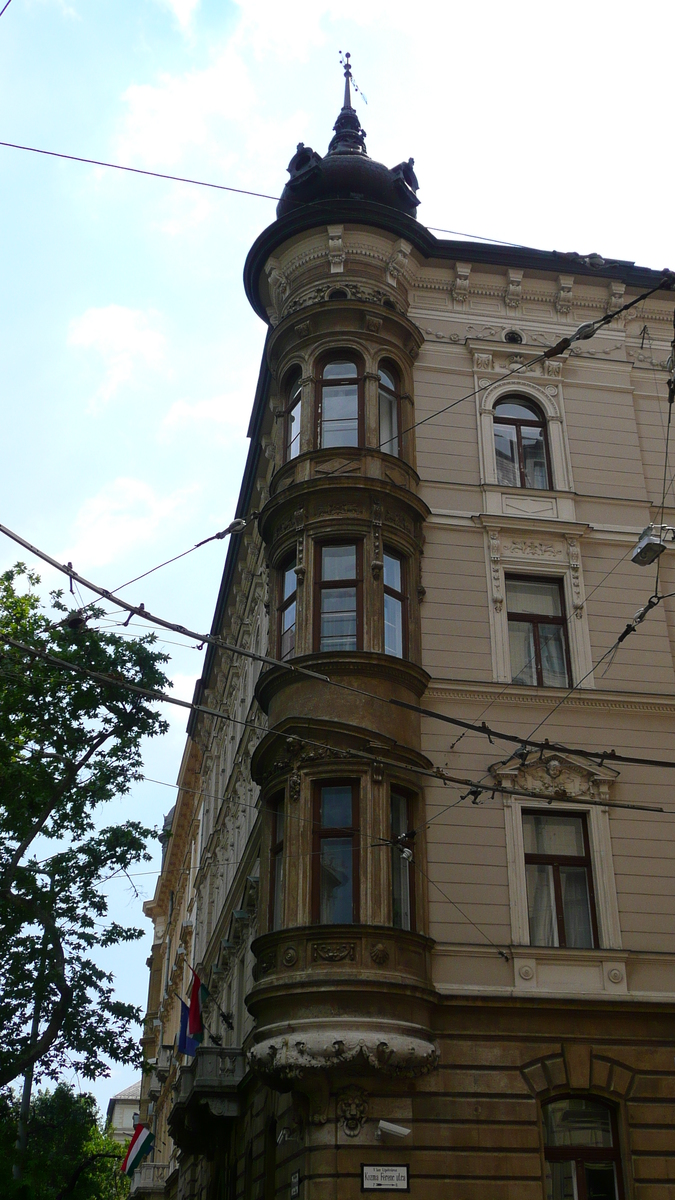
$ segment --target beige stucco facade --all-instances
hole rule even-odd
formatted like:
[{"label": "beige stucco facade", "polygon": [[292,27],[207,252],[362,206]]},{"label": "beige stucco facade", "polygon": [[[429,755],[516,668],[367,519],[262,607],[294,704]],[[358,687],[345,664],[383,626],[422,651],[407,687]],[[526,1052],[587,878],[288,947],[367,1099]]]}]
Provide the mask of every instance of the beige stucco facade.
[{"label": "beige stucco facade", "polygon": [[[564,353],[542,360],[542,351],[659,282],[633,265],[408,237],[409,216],[390,231],[350,200],[319,220],[283,218],[262,238],[248,280],[269,325],[239,515],[261,514],[230,547],[213,632],[251,654],[280,658],[280,578],[291,562],[297,580],[295,654],[282,668],[213,647],[196,700],[230,719],[194,712],[156,896],[145,908],[156,928],[144,1045],[152,1070],[144,1084],[144,1115],[156,1128],[157,1189],[171,1196],[239,1200],[285,1197],[318,1200],[361,1194],[361,1165],[407,1165],[414,1196],[544,1200],[547,1175],[542,1106],[556,1097],[593,1097],[613,1113],[618,1197],[669,1200],[675,1187],[675,774],[661,767],[613,761],[610,754],[673,761],[675,596],[663,599],[611,657],[602,658],[653,593],[675,593],[675,551],[668,546],[657,567],[639,568],[629,558],[641,529],[661,517],[673,296],[661,291]],[[590,946],[533,945],[523,815],[583,817],[594,922]],[[559,587],[567,651],[567,687],[514,683],[507,588],[520,578]],[[359,795],[354,922],[328,926],[317,919],[316,795],[343,780]],[[514,395],[534,406],[546,427],[549,487],[500,484],[493,406]],[[322,545],[358,545],[359,642],[353,650],[322,651],[317,629]],[[321,370],[338,355],[358,363],[361,444],[323,448],[316,442]],[[405,795],[413,828],[412,928],[394,928],[390,794]],[[179,994],[188,996],[191,964],[211,990],[205,1046],[192,1061],[178,1054]],[[383,559],[387,552],[404,564],[405,655],[385,654]],[[384,362],[395,368],[399,389],[399,455],[380,450],[377,374]],[[278,902],[270,895],[275,809],[284,800],[283,885]],[[302,390],[299,453],[285,463],[290,379]],[[497,734],[561,743],[565,750],[522,748]],[[420,708],[497,731],[490,736],[419,713]],[[382,1118],[410,1130],[400,1141],[377,1131]],[[671,488],[663,520],[675,521]],[[574,751],[608,751],[595,760]]]}]

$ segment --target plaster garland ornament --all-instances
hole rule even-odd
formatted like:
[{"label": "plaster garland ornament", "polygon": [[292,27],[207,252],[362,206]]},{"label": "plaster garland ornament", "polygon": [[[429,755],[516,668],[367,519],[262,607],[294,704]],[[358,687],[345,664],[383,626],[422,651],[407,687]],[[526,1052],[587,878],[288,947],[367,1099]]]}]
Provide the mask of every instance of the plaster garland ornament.
[{"label": "plaster garland ornament", "polygon": [[504,601],[501,573],[501,557],[500,534],[499,530],[491,529],[488,534],[489,542],[489,551],[491,575],[492,601],[496,612],[501,613]]},{"label": "plaster garland ornament", "polygon": [[376,1071],[391,1076],[414,1078],[428,1073],[437,1067],[440,1056],[436,1043],[419,1036],[372,1026],[356,1031],[351,1027],[321,1025],[293,1034],[278,1035],[261,1040],[250,1048],[247,1055],[250,1068],[259,1077],[277,1084],[309,1079],[314,1073],[322,1073],[332,1068],[339,1068],[359,1061]]},{"label": "plaster garland ornament", "polygon": [[314,961],[320,960],[328,962],[341,962],[346,960],[355,961],[355,943],[314,943],[312,947],[312,957]]}]

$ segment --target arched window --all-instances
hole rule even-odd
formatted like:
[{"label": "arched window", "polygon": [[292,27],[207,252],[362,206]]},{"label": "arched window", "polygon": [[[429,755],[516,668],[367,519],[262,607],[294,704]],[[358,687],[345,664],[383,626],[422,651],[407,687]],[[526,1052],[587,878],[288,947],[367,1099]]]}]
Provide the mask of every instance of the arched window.
[{"label": "arched window", "polygon": [[356,362],[346,357],[328,361],[322,368],[317,408],[317,444],[319,448],[359,446],[363,444],[363,425],[362,382]]},{"label": "arched window", "polygon": [[399,419],[400,407],[400,392],[396,375],[388,363],[380,364],[378,375],[379,423],[379,449],[388,454],[399,456],[400,452],[400,423]]},{"label": "arched window", "polygon": [[286,408],[285,439],[285,461],[289,461],[300,453],[301,445],[302,387],[301,379],[298,375],[291,384],[288,394],[288,402]]},{"label": "arched window", "polygon": [[494,405],[494,436],[498,483],[507,486],[540,489],[551,489],[552,485],[545,419],[539,409],[534,403],[519,396],[512,396],[499,401]]},{"label": "arched window", "polygon": [[543,1118],[547,1184],[547,1200],[622,1200],[623,1194],[615,1112],[600,1101],[592,1097],[578,1096],[555,1100],[543,1106]]}]

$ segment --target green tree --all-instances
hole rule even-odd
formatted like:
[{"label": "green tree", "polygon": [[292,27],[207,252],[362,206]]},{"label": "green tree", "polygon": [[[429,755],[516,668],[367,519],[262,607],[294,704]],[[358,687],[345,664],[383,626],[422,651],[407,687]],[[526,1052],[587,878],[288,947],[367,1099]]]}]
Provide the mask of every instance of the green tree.
[{"label": "green tree", "polygon": [[22,1182],[12,1182],[12,1166],[19,1114],[19,1102],[9,1090],[0,1093],[0,1172],[2,1179],[2,1196],[9,1200],[120,1200],[128,1195],[128,1181],[119,1170],[125,1150],[100,1128],[94,1096],[87,1094],[76,1095],[71,1087],[61,1083],[52,1091],[40,1091],[32,1100],[27,1124],[28,1144]]},{"label": "green tree", "polygon": [[150,857],[145,847],[152,831],[133,819],[101,829],[97,809],[111,798],[128,793],[133,782],[141,778],[141,742],[167,729],[151,701],[116,684],[92,678],[91,671],[150,689],[165,689],[170,684],[160,667],[168,658],[153,648],[154,634],[134,638],[94,628],[102,609],[88,608],[86,622],[70,619],[60,591],[51,594],[51,613],[43,608],[36,589],[40,579],[19,564],[0,577],[0,937],[4,949],[0,961],[0,1087],[35,1067],[36,1076],[58,1079],[67,1063],[88,1079],[108,1072],[106,1059],[139,1063],[139,1049],[130,1024],[140,1019],[139,1009],[114,999],[113,977],[94,961],[95,950],[142,937],[142,931],[107,920],[107,901],[99,886],[104,879]]}]

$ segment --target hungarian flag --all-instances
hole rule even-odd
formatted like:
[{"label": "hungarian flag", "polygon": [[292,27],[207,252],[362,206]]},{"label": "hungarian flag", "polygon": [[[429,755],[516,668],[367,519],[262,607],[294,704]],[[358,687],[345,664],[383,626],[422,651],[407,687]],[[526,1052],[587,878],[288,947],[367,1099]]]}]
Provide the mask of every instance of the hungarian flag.
[{"label": "hungarian flag", "polygon": [[193,979],[190,995],[190,1000],[187,1031],[189,1038],[198,1043],[203,1040],[204,1029],[202,1013],[204,1003],[209,995],[208,988],[203,984],[195,971],[191,967]]},{"label": "hungarian flag", "polygon": [[154,1136],[144,1124],[137,1124],[128,1149],[120,1169],[122,1173],[131,1176],[136,1168],[153,1147],[154,1141]]}]

